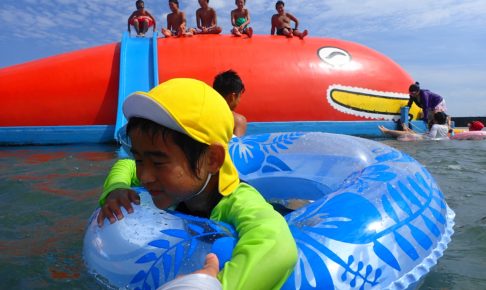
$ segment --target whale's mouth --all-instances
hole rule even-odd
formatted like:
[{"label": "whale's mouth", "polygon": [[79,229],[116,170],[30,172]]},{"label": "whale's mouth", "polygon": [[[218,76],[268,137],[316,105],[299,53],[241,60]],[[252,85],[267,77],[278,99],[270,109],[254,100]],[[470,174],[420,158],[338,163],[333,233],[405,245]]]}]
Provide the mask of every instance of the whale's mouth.
[{"label": "whale's mouth", "polygon": [[[341,112],[352,115],[371,119],[386,120],[395,120],[400,119],[400,108],[407,105],[409,98],[407,94],[391,92],[378,91],[364,88],[360,88],[341,85],[330,85],[327,91],[327,100],[332,107]],[[413,119],[417,118],[418,111],[417,107],[413,106],[409,114],[413,115]]]}]

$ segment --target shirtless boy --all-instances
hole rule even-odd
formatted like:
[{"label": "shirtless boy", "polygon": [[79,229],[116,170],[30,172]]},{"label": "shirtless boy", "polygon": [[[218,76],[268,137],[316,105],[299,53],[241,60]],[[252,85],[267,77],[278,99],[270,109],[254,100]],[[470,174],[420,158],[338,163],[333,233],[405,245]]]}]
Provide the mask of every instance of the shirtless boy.
[{"label": "shirtless boy", "polygon": [[162,28],[162,34],[166,37],[177,36],[175,37],[188,36],[192,36],[195,32],[194,28],[186,29],[186,20],[185,13],[179,9],[179,4],[178,0],[169,0],[169,8],[173,12],[167,15],[167,28]]},{"label": "shirtless boy", "polygon": [[231,20],[233,28],[231,32],[236,36],[240,36],[243,34],[247,34],[251,38],[253,33],[253,29],[247,25],[250,23],[250,16],[249,11],[245,7],[246,0],[236,0],[235,3],[237,8],[231,11]]},{"label": "shirtless boy", "polygon": [[[306,29],[301,33],[298,29],[298,25],[299,23],[297,18],[284,10],[284,5],[285,5],[283,1],[277,1],[275,7],[278,13],[273,15],[271,21],[272,26],[271,27],[271,35],[277,34],[278,35],[283,35],[289,38],[296,36],[302,39],[309,33]],[[292,29],[290,23],[291,21],[295,22],[295,27],[296,28]]]},{"label": "shirtless boy", "polygon": [[155,18],[151,15],[149,11],[145,10],[144,5],[144,1],[140,0],[136,0],[136,6],[137,10],[130,15],[128,19],[128,32],[131,33],[131,25],[133,25],[138,36],[144,36],[150,26],[153,26],[153,31],[157,30],[156,29],[156,22]]},{"label": "shirtless boy", "polygon": [[197,9],[196,14],[197,27],[196,34],[218,34],[222,31],[221,27],[217,26],[217,20],[216,11],[208,5],[209,0],[198,0],[199,4],[201,8]]},{"label": "shirtless boy", "polygon": [[213,83],[213,88],[225,99],[229,106],[234,118],[234,124],[233,135],[240,137],[246,134],[247,126],[247,119],[242,115],[234,111],[239,103],[240,101],[241,95],[245,92],[245,88],[242,80],[236,72],[232,70],[227,70],[229,71],[222,72],[215,76]]}]

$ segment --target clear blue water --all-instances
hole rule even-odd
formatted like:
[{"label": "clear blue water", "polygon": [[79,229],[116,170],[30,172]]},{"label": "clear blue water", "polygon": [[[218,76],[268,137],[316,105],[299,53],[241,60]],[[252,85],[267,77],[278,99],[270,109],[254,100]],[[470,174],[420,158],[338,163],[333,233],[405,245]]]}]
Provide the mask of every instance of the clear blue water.
[{"label": "clear blue water", "polygon": [[[88,218],[96,207],[102,184],[109,169],[116,159],[116,147],[109,145],[88,146],[5,147],[0,147],[0,279],[0,289],[104,289],[99,283],[85,271],[81,256],[84,231]],[[399,142],[394,140],[383,140],[383,142],[409,154],[427,167],[442,188],[449,205],[456,213],[455,233],[448,248],[438,264],[426,278],[420,289],[486,289],[486,212],[483,207],[486,203],[486,141]]]}]

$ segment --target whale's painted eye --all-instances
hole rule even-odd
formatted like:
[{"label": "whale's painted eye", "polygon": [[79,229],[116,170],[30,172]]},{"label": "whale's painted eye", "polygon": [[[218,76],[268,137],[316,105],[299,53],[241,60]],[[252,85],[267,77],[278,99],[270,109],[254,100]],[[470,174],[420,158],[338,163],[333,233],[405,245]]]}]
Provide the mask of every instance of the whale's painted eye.
[{"label": "whale's painted eye", "polygon": [[346,51],[342,49],[335,47],[323,47],[319,49],[318,54],[321,60],[330,65],[334,67],[340,67],[347,64],[351,61],[351,55]]}]

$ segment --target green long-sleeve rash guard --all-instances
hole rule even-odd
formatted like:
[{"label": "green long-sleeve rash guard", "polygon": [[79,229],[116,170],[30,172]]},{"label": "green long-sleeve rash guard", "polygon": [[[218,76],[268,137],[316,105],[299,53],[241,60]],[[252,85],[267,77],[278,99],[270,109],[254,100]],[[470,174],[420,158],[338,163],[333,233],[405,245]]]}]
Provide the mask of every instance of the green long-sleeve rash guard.
[{"label": "green long-sleeve rash guard", "polygon": [[[267,202],[256,189],[242,182],[233,193],[223,198],[212,211],[210,218],[215,221],[222,221],[234,226],[238,234],[239,239],[233,251],[231,260],[226,263],[222,271],[218,274],[218,278],[221,282],[225,290],[249,289],[258,290],[280,289],[283,284],[292,272],[297,259],[297,251],[295,243],[285,219]],[[100,199],[100,204],[103,204],[109,192],[117,188],[129,188],[140,184],[136,176],[135,161],[128,159],[123,159],[116,162],[106,179]]]},{"label": "green long-sleeve rash guard", "polygon": [[134,186],[139,186],[140,183],[136,175],[136,168],[135,161],[131,159],[120,159],[114,164],[107,177],[104,183],[102,195],[100,196],[99,201],[100,206],[103,206],[110,192],[116,189],[129,189]]}]

